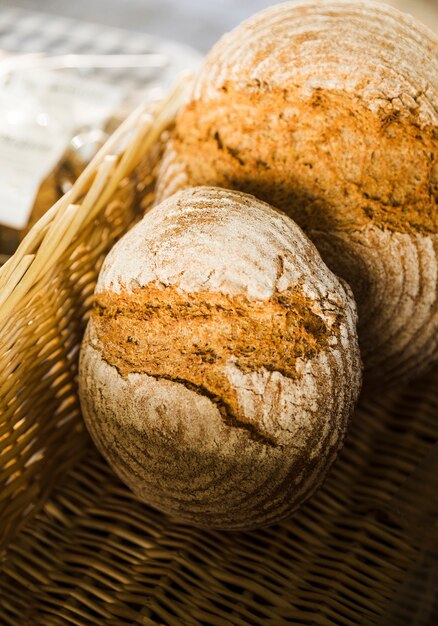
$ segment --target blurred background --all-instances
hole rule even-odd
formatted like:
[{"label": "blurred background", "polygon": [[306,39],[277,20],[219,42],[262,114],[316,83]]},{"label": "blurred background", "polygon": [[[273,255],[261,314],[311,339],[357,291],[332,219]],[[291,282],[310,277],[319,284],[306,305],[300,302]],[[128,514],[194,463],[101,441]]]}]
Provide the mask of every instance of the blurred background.
[{"label": "blurred background", "polygon": [[[0,0],[0,7],[16,7],[86,20],[111,26],[140,31],[169,38],[189,44],[205,53],[222,33],[232,28],[245,18],[270,5],[275,4],[276,0],[221,0],[217,2],[205,0]],[[389,3],[415,15],[432,28],[438,31],[438,0],[388,0]]]}]

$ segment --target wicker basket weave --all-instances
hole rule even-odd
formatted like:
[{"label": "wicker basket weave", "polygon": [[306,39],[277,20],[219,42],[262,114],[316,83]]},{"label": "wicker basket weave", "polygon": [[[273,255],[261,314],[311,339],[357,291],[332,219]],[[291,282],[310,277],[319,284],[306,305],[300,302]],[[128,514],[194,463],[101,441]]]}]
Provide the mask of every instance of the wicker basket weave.
[{"label": "wicker basket weave", "polygon": [[153,183],[153,147],[173,118],[184,91],[184,80],[152,115],[139,108],[113,136],[72,188],[35,226],[12,259],[0,270],[0,550],[0,625],[52,625],[131,624],[200,625],[293,624],[344,625],[380,623],[396,588],[417,558],[418,548],[399,523],[380,511],[391,511],[391,500],[437,438],[438,378],[435,372],[412,385],[378,398],[362,398],[344,449],[324,487],[292,520],[267,530],[244,534],[199,531],[185,526],[141,504],[117,478],[91,444],[80,417],[76,385],[78,350],[92,299],[96,278],[106,252],[139,215],[136,179],[142,180],[142,206],[151,201],[147,186]]}]

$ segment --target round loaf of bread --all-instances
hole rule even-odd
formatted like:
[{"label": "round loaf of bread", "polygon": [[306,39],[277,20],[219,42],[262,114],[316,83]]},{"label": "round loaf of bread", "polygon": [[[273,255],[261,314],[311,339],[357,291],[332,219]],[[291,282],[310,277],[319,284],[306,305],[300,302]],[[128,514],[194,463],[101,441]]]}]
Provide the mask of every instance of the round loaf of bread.
[{"label": "round loaf of bread", "polygon": [[95,304],[81,350],[80,369],[80,393],[84,417],[94,441],[124,482],[145,502],[184,521],[200,526],[228,529],[245,529],[271,524],[290,514],[320,486],[342,443],[361,382],[361,366],[356,331],[356,309],[350,290],[325,267],[315,247],[288,217],[249,195],[221,189],[202,187],[182,191],[154,209],[116,244],[105,261],[96,289]]},{"label": "round loaf of bread", "polygon": [[249,192],[284,211],[298,223],[317,246],[328,267],[351,284],[359,309],[359,338],[368,382],[393,382],[425,370],[438,356],[438,265],[438,38],[415,20],[381,3],[331,0],[302,3],[284,3],[260,13],[223,37],[208,55],[186,107],[182,110],[162,165],[158,196],[159,200],[185,186],[208,184]]}]

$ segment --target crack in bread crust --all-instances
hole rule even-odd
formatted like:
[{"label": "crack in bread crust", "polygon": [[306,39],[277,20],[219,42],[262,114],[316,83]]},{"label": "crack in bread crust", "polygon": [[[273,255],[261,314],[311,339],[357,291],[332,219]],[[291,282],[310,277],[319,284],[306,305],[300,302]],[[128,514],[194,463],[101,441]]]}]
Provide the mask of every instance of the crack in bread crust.
[{"label": "crack in bread crust", "polygon": [[[360,98],[341,92],[316,90],[308,97],[289,89],[282,90],[248,86],[246,90],[227,82],[214,102],[191,101],[179,115],[172,142],[178,161],[184,164],[188,185],[216,185],[249,193],[285,211],[305,230],[339,228],[347,231],[359,229],[370,223],[393,232],[433,233],[438,231],[438,132],[436,127],[420,126],[414,114],[397,111],[386,114],[370,111]],[[354,145],[354,159],[350,154]]]},{"label": "crack in bread crust", "polygon": [[184,293],[173,287],[161,288],[154,284],[149,284],[131,293],[102,292],[97,294],[92,315],[96,334],[104,359],[125,377],[132,373],[141,373],[156,378],[179,382],[209,398],[217,406],[224,421],[231,426],[247,429],[252,438],[274,447],[278,444],[270,435],[247,421],[240,407],[237,394],[226,373],[226,365],[231,362],[244,373],[266,370],[279,372],[290,378],[297,378],[296,359],[311,359],[327,347],[330,337],[335,336],[341,317],[340,311],[329,329],[326,321],[314,312],[315,303],[297,291],[288,290],[274,295],[266,300],[250,300],[242,294],[232,296],[214,292]]},{"label": "crack in bread crust", "polygon": [[210,391],[203,385],[197,385],[181,378],[161,374],[160,376],[152,376],[157,380],[166,380],[180,384],[192,391],[209,399],[217,408],[225,424],[230,427],[244,429],[248,434],[250,439],[267,446],[274,448],[283,448],[282,444],[278,443],[277,440],[258,425],[237,419],[230,407],[223,399]]}]

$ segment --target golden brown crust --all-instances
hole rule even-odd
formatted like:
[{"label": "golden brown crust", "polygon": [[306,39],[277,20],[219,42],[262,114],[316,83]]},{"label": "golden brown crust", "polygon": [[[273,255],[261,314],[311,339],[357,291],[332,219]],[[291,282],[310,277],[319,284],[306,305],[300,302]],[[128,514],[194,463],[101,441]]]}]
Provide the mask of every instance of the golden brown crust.
[{"label": "golden brown crust", "polygon": [[325,92],[319,89],[306,98],[293,89],[275,90],[248,87],[246,92],[225,84],[214,104],[195,100],[184,109],[178,119],[172,144],[176,159],[183,165],[187,176],[187,185],[213,184],[250,193],[289,213],[307,231],[338,228],[348,231],[360,229],[370,223],[380,228],[398,232],[436,233],[438,229],[438,128],[431,126],[420,128],[417,117],[409,111],[392,113],[372,112],[360,98],[339,91]]},{"label": "golden brown crust", "polygon": [[[251,301],[243,294],[232,296],[215,292],[185,293],[173,287],[160,288],[152,283],[129,294],[97,293],[93,317],[97,343],[103,346],[102,355],[106,362],[115,367],[123,377],[136,373],[178,382],[205,395],[217,404],[225,418],[249,425],[239,405],[238,394],[226,375],[226,366],[230,359],[243,374],[263,369],[280,372],[290,378],[297,378],[296,359],[310,360],[327,348],[330,337],[336,337],[338,325],[335,321],[329,329],[323,318],[313,312],[314,302],[297,291],[290,290],[276,294],[267,300]],[[265,440],[271,440],[270,436],[264,433]],[[333,303],[333,312],[338,307]]]}]

